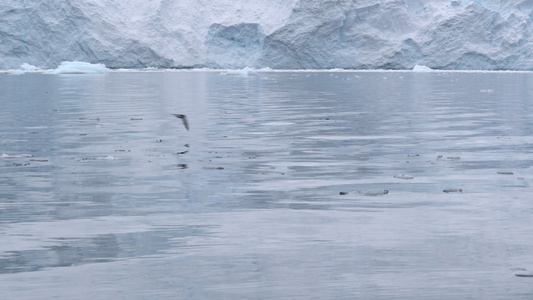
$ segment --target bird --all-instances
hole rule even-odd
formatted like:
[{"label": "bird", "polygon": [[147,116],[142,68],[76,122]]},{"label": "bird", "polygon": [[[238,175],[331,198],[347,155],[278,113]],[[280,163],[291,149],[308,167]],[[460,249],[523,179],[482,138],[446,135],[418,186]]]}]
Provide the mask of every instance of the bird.
[{"label": "bird", "polygon": [[189,131],[189,127],[188,122],[186,116],[187,115],[179,114],[171,114],[177,118],[182,119],[184,125],[187,130],[188,131]]}]

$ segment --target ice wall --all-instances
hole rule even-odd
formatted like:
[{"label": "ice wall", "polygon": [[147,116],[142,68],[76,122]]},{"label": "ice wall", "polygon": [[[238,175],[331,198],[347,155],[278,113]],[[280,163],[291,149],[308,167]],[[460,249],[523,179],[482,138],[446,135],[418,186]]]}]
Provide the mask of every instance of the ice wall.
[{"label": "ice wall", "polygon": [[63,61],[83,61],[93,63],[102,63],[111,68],[142,68],[146,67],[177,68],[205,67],[220,68],[266,67],[277,68],[379,68],[411,69],[416,65],[424,65],[436,69],[500,69],[533,70],[533,44],[532,29],[533,1],[491,0],[324,0],[320,1],[302,0],[182,0],[178,1],[158,0],[75,0],[37,1],[4,0],[0,8],[0,69],[12,69],[26,63],[42,68],[55,68]]}]

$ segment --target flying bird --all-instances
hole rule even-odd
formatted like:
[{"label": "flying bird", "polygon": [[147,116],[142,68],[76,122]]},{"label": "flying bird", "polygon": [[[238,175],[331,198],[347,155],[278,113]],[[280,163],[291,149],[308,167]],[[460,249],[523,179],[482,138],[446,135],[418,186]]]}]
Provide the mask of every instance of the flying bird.
[{"label": "flying bird", "polygon": [[188,122],[186,116],[187,115],[179,114],[171,114],[177,118],[181,119],[182,120],[184,125],[187,130],[188,131],[189,131],[189,127]]}]

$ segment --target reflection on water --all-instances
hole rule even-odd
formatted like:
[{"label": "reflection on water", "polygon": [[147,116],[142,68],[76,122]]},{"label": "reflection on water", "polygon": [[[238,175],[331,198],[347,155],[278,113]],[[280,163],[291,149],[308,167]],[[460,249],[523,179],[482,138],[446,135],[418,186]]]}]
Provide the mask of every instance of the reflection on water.
[{"label": "reflection on water", "polygon": [[[533,117],[530,112],[532,73],[296,72],[261,72],[247,76],[221,75],[217,72],[114,72],[103,75],[0,75],[0,246],[0,288],[8,298],[31,299],[180,299],[272,298],[299,299],[359,298],[374,299],[530,299],[533,289],[528,279],[515,276],[516,270],[533,270],[531,214],[533,210],[531,183]],[[191,127],[188,132],[172,114],[186,114]]]}]

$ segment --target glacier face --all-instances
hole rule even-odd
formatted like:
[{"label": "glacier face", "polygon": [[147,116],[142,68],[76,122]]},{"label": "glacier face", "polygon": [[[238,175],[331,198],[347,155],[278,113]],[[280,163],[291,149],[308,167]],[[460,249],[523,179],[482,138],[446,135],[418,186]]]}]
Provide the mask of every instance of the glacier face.
[{"label": "glacier face", "polygon": [[84,61],[94,63],[102,63],[111,68],[188,68],[199,67],[222,68],[265,67],[294,69],[298,68],[411,69],[418,64],[437,69],[485,69],[533,70],[533,42],[532,29],[533,1],[493,0],[335,0],[312,1],[306,0],[182,0],[178,1],[158,0],[76,0],[34,1],[4,0],[0,8],[0,69],[18,68],[24,62],[42,68],[55,68],[63,61]]}]

